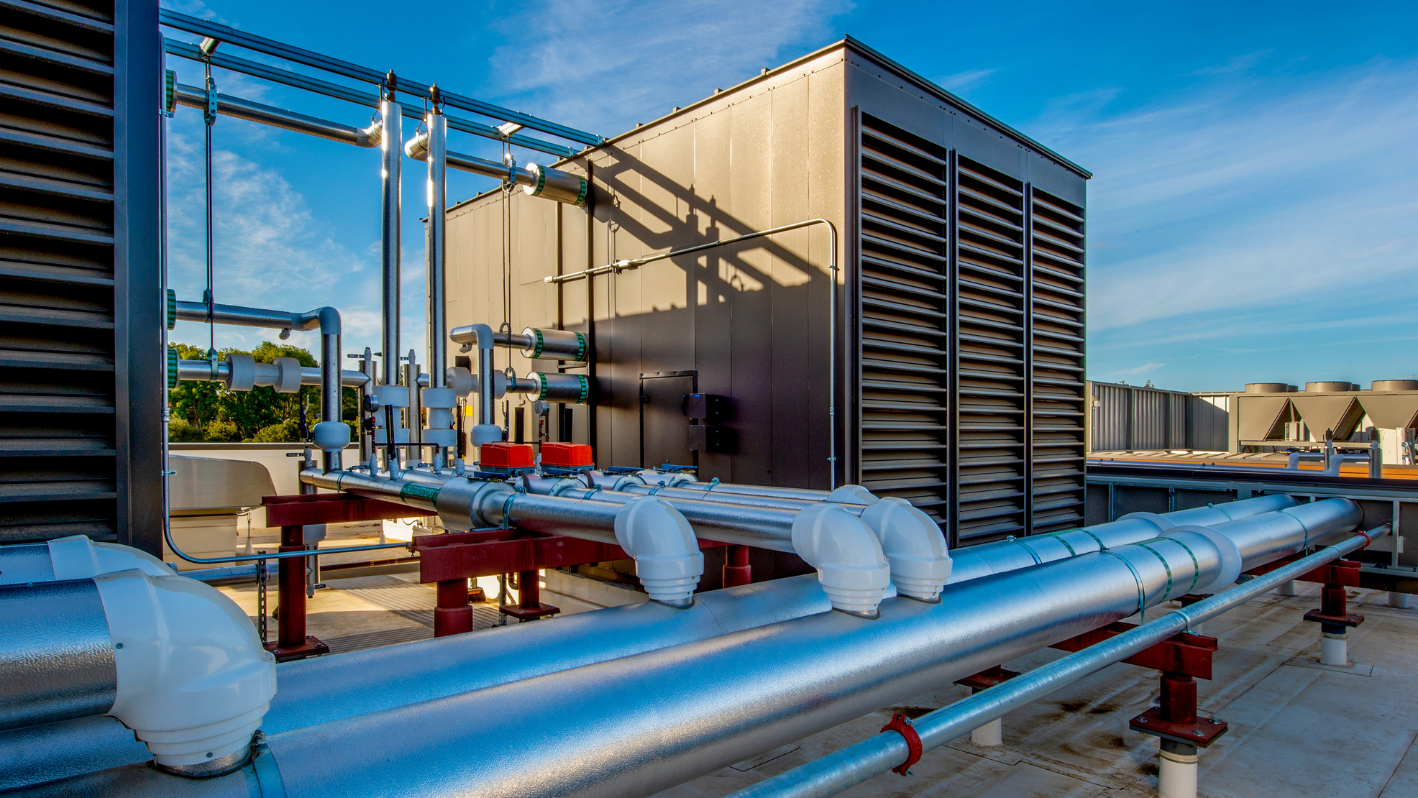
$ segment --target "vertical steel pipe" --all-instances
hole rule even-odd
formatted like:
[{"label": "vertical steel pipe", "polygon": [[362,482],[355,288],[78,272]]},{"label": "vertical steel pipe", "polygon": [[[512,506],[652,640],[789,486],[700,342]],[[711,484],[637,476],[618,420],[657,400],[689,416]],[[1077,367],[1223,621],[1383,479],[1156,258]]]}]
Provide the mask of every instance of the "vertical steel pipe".
[{"label": "vertical steel pipe", "polygon": [[[341,331],[337,329],[334,333],[322,332],[321,345],[321,421],[342,422],[343,404]],[[338,450],[323,452],[322,464],[324,471],[329,472],[343,470],[342,452]]]},{"label": "vertical steel pipe", "polygon": [[401,205],[400,174],[402,152],[402,108],[394,99],[391,85],[388,98],[381,102],[382,134],[381,142],[382,160],[382,227],[381,246],[382,268],[382,344],[383,384],[396,385],[399,381],[400,260],[400,227]]},{"label": "vertical steel pipe", "polygon": [[429,382],[430,388],[444,388],[445,384],[447,331],[446,327],[445,272],[446,140],[446,119],[436,104],[427,116],[427,160],[428,168],[427,191],[428,220],[426,230],[427,325]]}]

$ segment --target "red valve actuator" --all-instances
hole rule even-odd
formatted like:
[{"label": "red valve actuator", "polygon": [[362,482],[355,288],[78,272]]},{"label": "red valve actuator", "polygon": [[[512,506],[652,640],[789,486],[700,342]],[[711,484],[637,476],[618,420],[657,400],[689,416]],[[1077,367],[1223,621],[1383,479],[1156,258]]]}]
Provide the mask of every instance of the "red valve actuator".
[{"label": "red valve actuator", "polygon": [[532,445],[501,442],[491,442],[482,445],[479,450],[479,465],[485,468],[489,467],[500,468],[533,468],[534,454]]},{"label": "red valve actuator", "polygon": [[575,468],[593,466],[591,446],[585,444],[548,442],[541,445],[541,462],[543,466],[562,468]]}]

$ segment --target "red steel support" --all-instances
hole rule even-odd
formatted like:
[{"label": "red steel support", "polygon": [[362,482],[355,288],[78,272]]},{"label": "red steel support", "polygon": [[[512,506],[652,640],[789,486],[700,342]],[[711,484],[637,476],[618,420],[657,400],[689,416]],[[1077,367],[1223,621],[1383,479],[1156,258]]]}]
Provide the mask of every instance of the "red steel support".
[{"label": "red steel support", "polygon": [[472,631],[472,609],[469,605],[468,579],[440,580],[437,584],[437,605],[434,612],[434,636],[439,637]]},{"label": "red steel support", "polygon": [[751,583],[750,547],[742,545],[727,545],[725,564],[723,570],[723,587],[732,587],[746,585]]},{"label": "red steel support", "polygon": [[[278,563],[278,640],[265,646],[274,654],[277,661],[282,662],[330,652],[328,646],[317,638],[306,634],[307,607],[306,584],[307,559],[303,558],[283,558]],[[280,552],[305,551],[303,526],[282,526]]]}]

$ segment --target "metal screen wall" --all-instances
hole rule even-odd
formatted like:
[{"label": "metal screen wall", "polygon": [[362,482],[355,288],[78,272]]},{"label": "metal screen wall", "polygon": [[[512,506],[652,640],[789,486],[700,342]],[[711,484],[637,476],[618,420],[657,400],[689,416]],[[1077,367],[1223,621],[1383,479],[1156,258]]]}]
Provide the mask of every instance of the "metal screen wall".
[{"label": "metal screen wall", "polygon": [[972,542],[1067,528],[1083,521],[1085,444],[1083,210],[1024,182],[864,113],[860,125],[860,479],[873,492],[907,499],[945,524],[955,540]]},{"label": "metal screen wall", "polygon": [[860,397],[861,401],[861,483],[879,495],[903,497],[942,523],[947,515],[950,457],[949,415],[950,376],[948,164],[941,149],[864,118],[861,133]]},{"label": "metal screen wall", "polygon": [[160,548],[159,436],[161,361],[158,298],[160,180],[159,125],[162,80],[156,2],[0,2],[0,247],[0,505],[0,543],[85,534],[96,540],[117,540],[153,551]]}]

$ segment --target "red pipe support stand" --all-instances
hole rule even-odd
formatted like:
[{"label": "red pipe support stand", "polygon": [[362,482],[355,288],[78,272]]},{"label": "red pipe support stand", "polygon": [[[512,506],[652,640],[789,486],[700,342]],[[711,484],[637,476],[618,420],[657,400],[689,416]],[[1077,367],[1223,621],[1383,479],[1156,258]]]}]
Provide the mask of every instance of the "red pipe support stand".
[{"label": "red pipe support stand", "polygon": [[472,631],[472,609],[469,605],[468,579],[459,579],[445,580],[437,582],[437,605],[434,612],[434,637],[440,637]]},{"label": "red pipe support stand", "polygon": [[[307,610],[306,580],[307,558],[285,558],[278,561],[278,641],[265,643],[265,648],[273,653],[279,663],[329,653],[328,645],[316,638],[306,634]],[[281,552],[305,551],[303,526],[281,526]]]},{"label": "red pipe support stand", "polygon": [[725,564],[723,570],[723,586],[728,588],[751,584],[750,547],[742,545],[727,545]]},{"label": "red pipe support stand", "polygon": [[538,570],[518,571],[517,579],[518,591],[518,603],[515,607],[511,606],[501,607],[500,612],[524,622],[550,616],[560,612],[558,607],[541,603],[539,595],[540,585],[540,575]]}]

